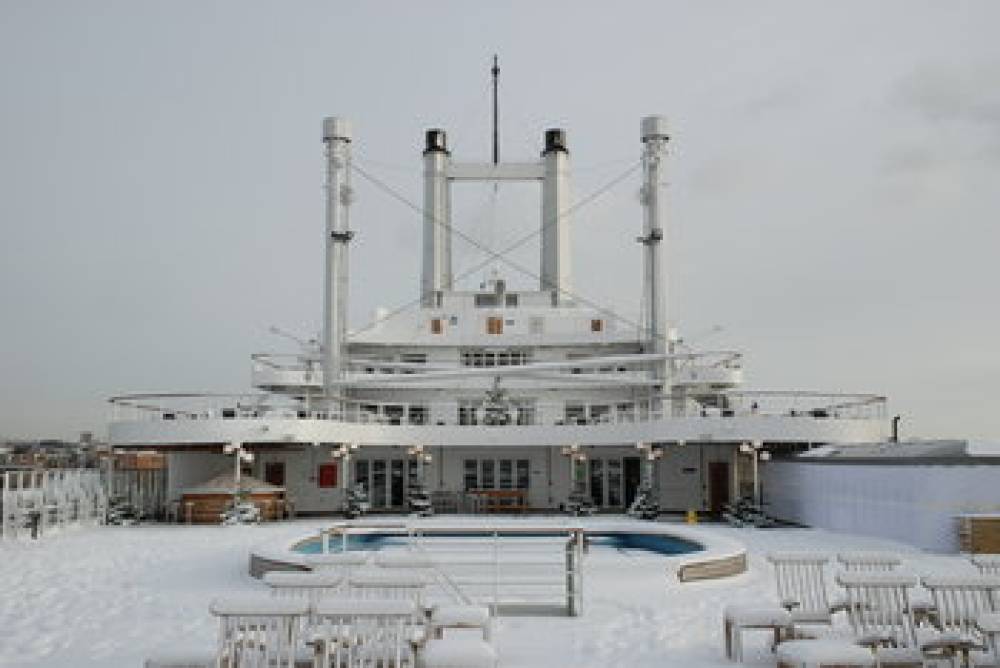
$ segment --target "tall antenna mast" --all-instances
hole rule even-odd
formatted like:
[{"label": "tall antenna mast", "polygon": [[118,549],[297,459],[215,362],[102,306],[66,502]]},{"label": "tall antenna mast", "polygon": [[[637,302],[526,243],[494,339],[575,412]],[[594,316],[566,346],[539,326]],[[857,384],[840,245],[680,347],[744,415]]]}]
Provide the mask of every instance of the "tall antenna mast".
[{"label": "tall antenna mast", "polygon": [[495,53],[494,57],[492,70],[493,100],[493,149],[492,156],[494,165],[498,164],[499,160],[498,127],[498,79],[499,73],[498,58]]}]

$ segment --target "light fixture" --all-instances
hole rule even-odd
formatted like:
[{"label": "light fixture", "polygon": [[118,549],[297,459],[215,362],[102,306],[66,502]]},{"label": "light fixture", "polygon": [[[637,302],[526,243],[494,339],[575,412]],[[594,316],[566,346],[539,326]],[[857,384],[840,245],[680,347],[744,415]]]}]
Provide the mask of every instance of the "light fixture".
[{"label": "light fixture", "polygon": [[759,457],[761,461],[767,461],[771,460],[772,454],[768,451],[764,451],[760,452]]}]

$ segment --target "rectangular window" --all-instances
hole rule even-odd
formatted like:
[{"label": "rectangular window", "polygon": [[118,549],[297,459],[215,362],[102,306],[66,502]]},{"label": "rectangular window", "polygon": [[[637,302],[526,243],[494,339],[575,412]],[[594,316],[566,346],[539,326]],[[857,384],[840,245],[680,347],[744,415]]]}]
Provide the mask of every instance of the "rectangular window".
[{"label": "rectangular window", "polygon": [[505,295],[505,303],[506,307],[511,308],[516,308],[518,305],[518,294],[514,293],[509,293]]},{"label": "rectangular window", "polygon": [[516,463],[516,488],[520,490],[525,490],[529,488],[530,484],[530,461],[525,459],[519,459]]},{"label": "rectangular window", "polygon": [[475,295],[474,300],[475,306],[479,308],[496,307],[499,305],[497,295],[493,293],[480,293]]},{"label": "rectangular window", "polygon": [[498,461],[498,483],[497,487],[500,489],[512,489],[513,485],[513,464],[512,460],[506,459]]},{"label": "rectangular window", "polygon": [[473,459],[466,459],[464,462],[464,490],[468,491],[478,488],[477,460]]},{"label": "rectangular window", "polygon": [[442,320],[438,318],[431,319],[431,332],[434,334],[443,334],[443,324]]},{"label": "rectangular window", "polygon": [[599,319],[591,319],[591,332],[603,332],[603,320]]},{"label": "rectangular window", "polygon": [[480,405],[479,401],[467,400],[459,400],[458,413],[459,425],[469,426],[478,424],[478,417],[477,412]]},{"label": "rectangular window", "polygon": [[493,335],[499,335],[503,333],[503,319],[498,317],[489,317],[487,320],[487,333]]},{"label": "rectangular window", "polygon": [[488,460],[481,460],[481,488],[486,489],[493,489],[495,486],[495,481],[494,472],[495,462],[492,460],[486,459]]},{"label": "rectangular window", "polygon": [[403,353],[400,357],[400,361],[411,364],[425,364],[427,361],[427,353]]},{"label": "rectangular window", "polygon": [[320,464],[318,468],[317,485],[321,488],[333,488],[337,487],[338,463],[328,463]]},{"label": "rectangular window", "polygon": [[567,404],[565,407],[565,424],[584,424],[586,421],[585,405],[581,404]]}]

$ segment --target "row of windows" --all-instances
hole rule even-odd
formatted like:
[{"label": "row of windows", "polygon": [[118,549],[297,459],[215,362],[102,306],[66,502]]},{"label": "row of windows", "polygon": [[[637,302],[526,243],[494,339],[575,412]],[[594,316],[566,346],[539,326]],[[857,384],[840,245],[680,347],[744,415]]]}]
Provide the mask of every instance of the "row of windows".
[{"label": "row of windows", "polygon": [[532,363],[532,352],[528,350],[509,349],[503,350],[463,349],[460,354],[461,366],[472,367],[485,367],[518,366],[526,365]]},{"label": "row of windows", "polygon": [[465,459],[464,464],[464,490],[469,491],[477,489],[511,489],[528,490],[530,483],[530,461],[526,459]]},{"label": "row of windows", "polygon": [[[486,319],[486,333],[493,335],[503,334],[504,326],[515,326],[515,319],[507,319],[497,316],[491,316]],[[544,319],[540,317],[532,317],[529,321],[529,333],[534,334],[542,334],[544,326]],[[443,334],[445,327],[445,318],[431,318],[430,323],[430,330],[432,334]],[[605,327],[605,321],[601,319],[590,319],[590,331],[594,333],[604,332]],[[451,316],[449,324],[453,326],[457,324],[457,317]]]}]

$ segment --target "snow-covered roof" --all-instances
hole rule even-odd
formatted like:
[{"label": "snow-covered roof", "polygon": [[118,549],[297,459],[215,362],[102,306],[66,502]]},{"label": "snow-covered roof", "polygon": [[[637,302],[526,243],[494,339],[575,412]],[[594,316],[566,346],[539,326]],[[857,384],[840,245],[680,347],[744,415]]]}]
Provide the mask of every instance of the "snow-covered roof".
[{"label": "snow-covered roof", "polygon": [[[184,489],[184,493],[197,494],[231,494],[235,487],[234,473],[230,472],[221,474],[203,483]],[[285,491],[284,487],[273,485],[248,475],[242,475],[238,486],[242,491],[250,493],[258,493],[281,492]]]}]

